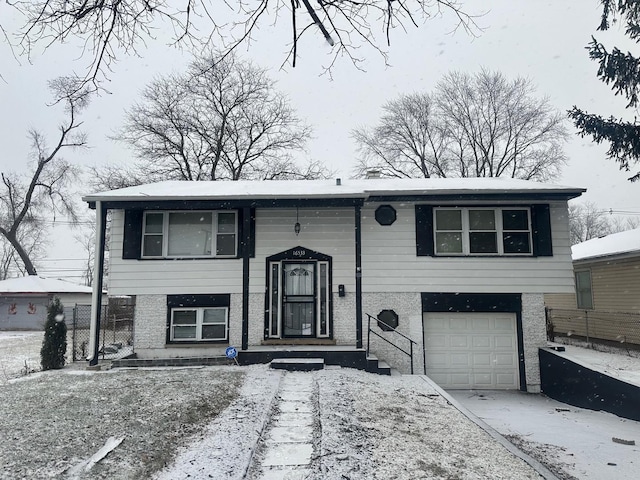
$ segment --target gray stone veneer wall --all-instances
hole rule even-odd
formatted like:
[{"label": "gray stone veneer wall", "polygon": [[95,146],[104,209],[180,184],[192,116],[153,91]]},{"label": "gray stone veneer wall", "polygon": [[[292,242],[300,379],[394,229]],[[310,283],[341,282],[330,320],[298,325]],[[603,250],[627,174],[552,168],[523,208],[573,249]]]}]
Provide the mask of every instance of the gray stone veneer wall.
[{"label": "gray stone veneer wall", "polygon": [[136,351],[147,349],[151,349],[164,348],[166,343],[166,330],[167,304],[166,295],[137,295],[136,300],[134,327],[134,347]]},{"label": "gray stone veneer wall", "polygon": [[[254,346],[261,345],[264,338],[264,325],[265,319],[264,315],[265,311],[265,294],[249,294],[249,326],[248,339],[249,347]],[[240,304],[240,313],[241,311],[241,302]]]},{"label": "gray stone veneer wall", "polygon": [[[422,335],[422,312],[421,293],[412,293],[373,293],[363,294],[363,345],[366,349],[367,343],[368,320],[367,313],[375,317],[383,310],[391,309],[399,316],[398,330],[419,344],[414,346],[414,374],[424,374],[423,368]],[[370,335],[371,346],[370,352],[402,373],[410,374],[410,361],[409,357],[374,335]],[[382,332],[378,327],[376,321],[372,320],[372,329],[405,350],[409,352],[409,341],[392,332]]]},{"label": "gray stone veneer wall", "polygon": [[344,297],[339,297],[337,293],[333,293],[333,337],[337,345],[356,346],[356,320],[355,293],[346,293]]},{"label": "gray stone veneer wall", "polygon": [[546,326],[545,319],[544,294],[522,294],[522,316],[526,378],[528,391],[534,393],[540,393],[540,369],[538,353],[538,349],[546,345]]}]

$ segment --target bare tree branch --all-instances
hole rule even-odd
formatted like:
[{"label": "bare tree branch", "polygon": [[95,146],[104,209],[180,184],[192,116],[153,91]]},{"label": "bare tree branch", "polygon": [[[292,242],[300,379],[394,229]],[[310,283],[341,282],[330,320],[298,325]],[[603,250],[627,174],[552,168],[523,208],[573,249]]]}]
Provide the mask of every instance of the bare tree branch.
[{"label": "bare tree branch", "polygon": [[77,130],[82,126],[77,117],[80,111],[88,104],[89,96],[86,89],[78,88],[78,79],[70,76],[53,80],[49,85],[55,96],[56,103],[63,103],[68,119],[58,127],[59,133],[56,142],[52,148],[48,147],[45,137],[36,130],[29,131],[32,147],[33,171],[28,177],[9,172],[0,174],[2,182],[0,186],[0,232],[14,249],[24,266],[25,271],[30,275],[37,274],[33,256],[38,250],[38,245],[33,244],[34,237],[25,236],[27,231],[45,231],[46,215],[53,215],[54,219],[57,212],[63,213],[75,221],[76,216],[73,202],[68,192],[72,182],[77,176],[77,169],[61,158],[60,154],[63,149],[86,147],[86,136]]},{"label": "bare tree branch", "polygon": [[[329,71],[338,58],[345,56],[357,67],[369,52],[377,52],[386,61],[386,51],[379,38],[379,32],[383,32],[386,45],[391,44],[391,32],[396,29],[417,28],[433,18],[449,15],[455,19],[456,27],[474,36],[481,31],[476,22],[478,16],[464,10],[459,0],[315,0],[304,0],[304,15],[298,14],[300,0],[260,0],[253,2],[230,2],[226,0],[95,0],[17,0],[11,3],[24,17],[24,25],[17,34],[17,44],[29,58],[37,46],[47,48],[53,44],[79,39],[83,44],[88,63],[84,77],[85,82],[98,86],[106,79],[120,55],[138,55],[148,42],[155,40],[155,31],[169,24],[173,31],[172,43],[176,45],[184,45],[200,51],[215,48],[222,52],[221,59],[241,45],[249,44],[263,25],[275,26],[289,17],[292,40],[287,58],[295,65],[298,53],[298,43],[305,33],[321,31],[334,58],[327,67]],[[297,22],[304,18],[308,19],[303,26]],[[358,50],[363,46],[368,47],[366,52]]]},{"label": "bare tree branch", "polygon": [[356,168],[356,174],[363,177],[369,169],[380,170],[384,176],[405,177],[496,177],[503,176],[526,179],[545,180],[555,177],[566,161],[562,147],[568,135],[564,123],[564,117],[553,109],[546,98],[534,97],[535,88],[527,80],[521,79],[510,81],[500,74],[483,71],[475,75],[453,72],[444,77],[433,94],[420,94],[404,95],[383,105],[384,113],[378,125],[370,129],[363,127],[352,132],[362,156]]},{"label": "bare tree branch", "polygon": [[292,160],[292,153],[303,150],[312,129],[300,120],[286,98],[276,90],[275,82],[269,78],[264,70],[231,54],[221,61],[215,53],[195,60],[186,74],[160,77],[146,87],[142,94],[142,99],[128,110],[126,122],[115,138],[131,146],[138,158],[136,164],[125,167],[115,166],[94,170],[100,188],[109,189],[129,185],[168,179],[189,180],[231,180],[261,178],[305,178],[326,176],[330,173],[316,162],[301,168]]}]

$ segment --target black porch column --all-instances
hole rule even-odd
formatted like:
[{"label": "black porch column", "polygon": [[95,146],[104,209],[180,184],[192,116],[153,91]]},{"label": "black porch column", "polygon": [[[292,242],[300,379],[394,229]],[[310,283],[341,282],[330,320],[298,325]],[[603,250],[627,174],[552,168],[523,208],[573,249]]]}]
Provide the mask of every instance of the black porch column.
[{"label": "black porch column", "polygon": [[100,333],[100,319],[102,308],[102,297],[104,266],[105,234],[105,229],[107,209],[100,201],[96,201],[96,237],[94,267],[94,279],[92,295],[91,314],[91,326],[90,347],[89,351],[91,355],[89,359],[89,366],[95,366],[98,362],[98,357]]},{"label": "black porch column", "polygon": [[242,239],[241,243],[242,247],[243,276],[242,291],[242,341],[241,350],[248,350],[249,307],[249,288],[250,258],[251,252],[250,245],[252,233],[251,230],[251,211],[250,207],[243,207],[242,224]]},{"label": "black porch column", "polygon": [[362,279],[361,256],[361,206],[356,204],[355,209],[355,276],[356,298],[356,348],[363,348],[362,305]]}]

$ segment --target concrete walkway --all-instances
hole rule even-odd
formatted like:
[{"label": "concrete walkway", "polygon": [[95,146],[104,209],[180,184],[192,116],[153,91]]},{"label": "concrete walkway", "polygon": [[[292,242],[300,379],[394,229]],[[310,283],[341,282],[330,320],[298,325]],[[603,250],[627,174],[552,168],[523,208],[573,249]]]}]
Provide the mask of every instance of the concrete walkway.
[{"label": "concrete walkway", "polygon": [[250,468],[257,473],[261,471],[256,477],[261,480],[301,480],[308,477],[312,473],[311,466],[317,441],[315,437],[317,419],[317,391],[312,375],[303,373],[287,372],[281,382],[274,408],[274,414],[261,439],[257,449],[260,453],[253,459],[257,464]]}]

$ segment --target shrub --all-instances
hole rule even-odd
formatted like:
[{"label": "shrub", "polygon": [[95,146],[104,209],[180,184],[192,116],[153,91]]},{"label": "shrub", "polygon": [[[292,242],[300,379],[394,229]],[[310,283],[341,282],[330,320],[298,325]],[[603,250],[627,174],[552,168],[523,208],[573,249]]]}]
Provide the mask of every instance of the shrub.
[{"label": "shrub", "polygon": [[45,330],[43,344],[41,350],[41,365],[43,370],[60,369],[64,367],[67,344],[66,336],[67,334],[67,327],[64,318],[64,310],[59,298],[55,297],[48,307],[47,312],[47,320],[45,324]]}]

